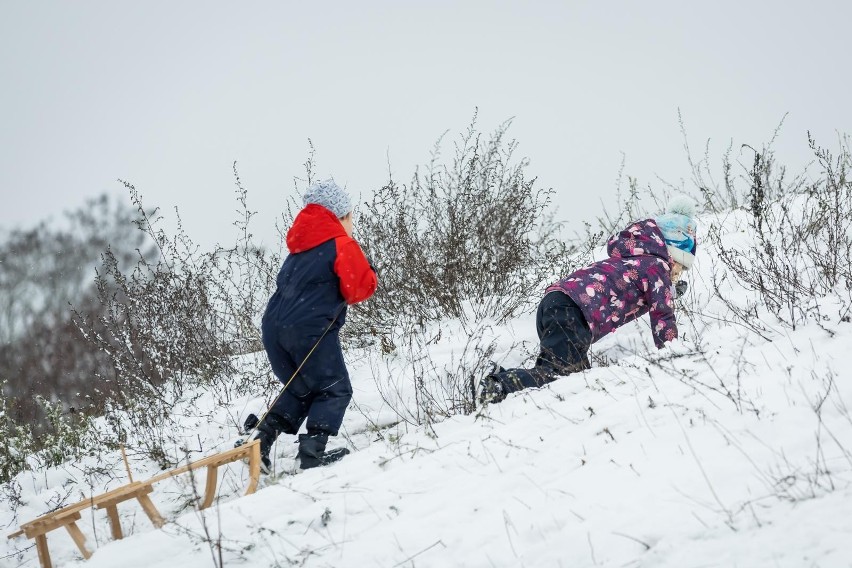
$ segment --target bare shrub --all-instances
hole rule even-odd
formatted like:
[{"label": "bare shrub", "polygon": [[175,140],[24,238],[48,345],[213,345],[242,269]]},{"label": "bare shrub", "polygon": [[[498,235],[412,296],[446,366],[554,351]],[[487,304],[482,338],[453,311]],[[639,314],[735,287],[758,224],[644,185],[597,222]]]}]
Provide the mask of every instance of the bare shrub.
[{"label": "bare shrub", "polygon": [[43,222],[32,228],[10,231],[0,246],[0,372],[0,389],[3,399],[0,430],[5,441],[0,450],[0,478],[7,479],[28,466],[26,456],[40,451],[37,457],[43,465],[55,465],[60,457],[74,451],[83,440],[89,417],[103,411],[105,386],[95,379],[107,362],[106,357],[82,336],[73,321],[72,302],[78,312],[94,317],[103,308],[94,298],[92,277],[104,250],[111,246],[113,261],[123,267],[130,266],[140,250],[150,254],[151,243],[134,227],[135,211],[102,195],[65,214],[58,222]]},{"label": "bare shrub", "polygon": [[13,410],[12,405],[16,402],[11,397],[1,396],[0,401],[0,483],[4,484],[9,481],[18,473],[26,468],[27,457],[35,451],[35,442],[31,426],[13,419]]},{"label": "bare shrub", "polygon": [[97,403],[91,377],[105,360],[79,333],[72,322],[72,302],[83,312],[97,311],[100,307],[93,299],[92,278],[101,254],[111,246],[115,262],[123,267],[130,265],[138,251],[151,246],[133,226],[134,211],[103,195],[66,214],[58,223],[43,222],[33,228],[12,231],[0,246],[0,353],[0,378],[5,379],[3,395],[14,400],[12,420],[31,425],[37,433],[49,426],[37,402],[37,397],[60,402],[67,408],[84,411]]},{"label": "bare shrub", "polygon": [[132,184],[124,182],[140,215],[139,228],[156,242],[159,256],[152,259],[140,254],[132,270],[124,270],[108,250],[103,267],[96,280],[98,302],[104,307],[103,313],[94,318],[78,311],[76,322],[87,339],[107,355],[111,371],[100,376],[113,393],[106,408],[106,415],[118,439],[134,440],[146,455],[167,466],[180,459],[167,451],[174,425],[173,408],[178,401],[191,405],[186,396],[200,396],[203,385],[223,402],[248,393],[255,385],[269,379],[265,360],[254,366],[236,359],[241,355],[262,350],[256,319],[263,309],[279,265],[279,258],[253,244],[249,226],[253,213],[247,206],[247,193],[240,183],[235,163],[234,167],[240,216],[235,223],[240,237],[232,248],[217,247],[211,252],[203,252],[183,230],[178,216],[177,230],[172,237],[161,227],[162,219],[157,210],[148,211],[143,205],[141,196]]},{"label": "bare shrub", "polygon": [[496,349],[496,343],[490,326],[481,326],[475,329],[466,329],[457,322],[447,320],[416,328],[398,327],[391,331],[394,348],[371,357],[373,379],[383,401],[400,420],[415,426],[428,425],[458,414],[470,414],[476,410],[475,390],[479,379],[488,372],[490,361]]},{"label": "bare shrub", "polygon": [[568,248],[558,237],[558,226],[548,209],[552,191],[535,188],[535,178],[527,178],[528,159],[514,160],[517,143],[508,139],[508,121],[487,138],[477,131],[475,118],[455,144],[453,157],[446,164],[441,162],[442,137],[435,145],[425,171],[417,170],[408,186],[392,180],[376,191],[359,216],[359,236],[380,277],[380,286],[374,299],[361,310],[359,331],[384,333],[403,318],[409,321],[434,321],[444,318],[492,318],[499,323],[513,316],[535,296],[545,280],[565,265]]},{"label": "bare shrub", "polygon": [[[776,166],[773,152],[768,148],[754,152],[752,165],[740,178],[749,185],[745,200],[750,232],[754,237],[754,244],[744,249],[725,245],[721,224],[710,227],[709,236],[718,250],[719,258],[739,284],[757,293],[768,310],[782,322],[794,329],[807,320],[823,321],[817,300],[831,294],[837,295],[846,308],[843,312],[848,313],[852,283],[852,229],[852,182],[847,178],[851,160],[847,142],[844,138],[836,155],[819,146],[809,136],[809,143],[821,172],[810,181],[803,174],[787,179],[785,168]],[[744,311],[740,309],[735,312],[742,321],[759,320],[757,305]]]},{"label": "bare shrub", "polygon": [[[475,384],[486,371],[494,346],[481,337],[488,326],[501,324],[538,301],[544,286],[567,268],[577,247],[567,245],[549,207],[553,190],[536,188],[536,178],[527,176],[528,159],[516,159],[517,142],[508,138],[509,120],[487,136],[477,131],[476,116],[454,144],[452,157],[443,161],[444,135],[435,143],[428,164],[415,172],[408,186],[391,179],[366,202],[358,218],[358,237],[379,274],[379,287],[374,298],[354,310],[344,337],[365,344],[376,343],[391,359],[403,352],[411,357],[404,386],[383,389],[383,394],[402,420],[420,424],[458,413],[470,413],[476,409]],[[446,367],[436,364],[431,354],[438,323],[452,321],[460,325],[460,350]],[[414,401],[407,398],[407,388],[413,382]]]}]

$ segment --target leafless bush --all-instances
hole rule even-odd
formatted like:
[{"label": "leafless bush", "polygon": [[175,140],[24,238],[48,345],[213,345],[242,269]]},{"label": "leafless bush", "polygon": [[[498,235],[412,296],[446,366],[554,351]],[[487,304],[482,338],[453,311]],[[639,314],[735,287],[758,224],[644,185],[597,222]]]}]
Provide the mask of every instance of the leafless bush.
[{"label": "leafless bush", "polygon": [[[527,176],[528,159],[516,159],[517,142],[508,138],[509,120],[487,137],[476,129],[476,116],[454,144],[452,157],[443,161],[444,136],[435,144],[426,168],[417,170],[408,186],[391,179],[373,194],[358,216],[358,237],[379,274],[379,288],[375,297],[353,312],[345,338],[357,338],[360,344],[376,343],[386,355],[389,366],[400,355],[409,362],[400,385],[379,385],[385,399],[403,420],[421,425],[447,416],[475,411],[475,384],[486,371],[495,346],[482,337],[489,325],[498,325],[539,301],[542,288],[567,268],[580,247],[566,244],[549,207],[552,190],[535,188],[536,179]],[[442,326],[451,321],[463,328],[453,336],[464,337],[450,363],[436,363],[434,347],[440,340]],[[397,369],[388,375],[395,378],[401,370]]]},{"label": "leafless bush", "polygon": [[[373,378],[384,402],[400,420],[413,425],[427,425],[457,414],[470,414],[476,410],[475,388],[480,378],[487,373],[496,345],[489,326],[466,329],[456,321],[443,321],[426,326],[412,328],[398,327],[385,337],[384,352],[373,360]],[[392,337],[393,349],[387,349],[390,341],[387,337]]]},{"label": "leafless bush", "polygon": [[31,427],[13,419],[11,405],[15,402],[11,397],[1,396],[0,401],[0,483],[5,483],[12,479],[15,475],[26,468],[27,457],[35,450],[35,442]]},{"label": "leafless bush", "polygon": [[641,188],[637,179],[630,176],[626,176],[627,187],[625,189],[625,160],[622,159],[615,185],[616,192],[612,202],[613,206],[607,206],[603,208],[603,213],[597,217],[597,227],[595,231],[590,224],[586,224],[586,236],[584,240],[588,246],[598,247],[605,244],[610,235],[617,233],[630,223],[651,216],[644,202],[651,200],[656,204],[659,198],[658,193],[649,186]]},{"label": "leafless bush", "polygon": [[380,286],[374,299],[360,311],[359,332],[385,333],[402,320],[427,322],[448,318],[493,319],[499,323],[512,316],[533,297],[543,283],[566,262],[567,247],[557,236],[558,227],[548,209],[552,191],[535,188],[535,180],[526,176],[527,159],[514,160],[517,142],[507,139],[508,121],[487,138],[476,131],[476,117],[454,146],[454,154],[447,164],[441,162],[442,139],[437,142],[425,171],[416,171],[409,185],[400,185],[392,179],[375,193],[359,216],[359,236],[380,277]]},{"label": "leafless bush", "polygon": [[50,225],[46,221],[31,229],[12,231],[0,246],[0,325],[0,378],[4,379],[3,395],[14,401],[11,417],[14,421],[31,425],[37,434],[48,426],[36,397],[62,402],[67,410],[85,411],[97,403],[91,376],[104,362],[104,358],[79,334],[72,322],[72,302],[83,312],[97,311],[100,306],[94,303],[91,280],[102,253],[111,245],[116,263],[124,267],[131,264],[137,249],[144,250],[149,244],[133,225],[133,211],[114,203],[104,195],[65,215],[65,219]]},{"label": "leafless bush", "polygon": [[433,361],[417,361],[415,365],[415,381],[417,406],[423,419],[428,423],[457,414],[469,414],[475,411],[477,403],[475,393],[478,382],[490,369],[490,360],[495,350],[494,342],[485,340],[480,331],[467,336],[460,352],[452,356],[446,365],[439,369]]},{"label": "leafless bush", "polygon": [[151,245],[133,225],[135,211],[104,196],[86,202],[56,223],[43,222],[33,228],[10,231],[0,245],[0,367],[0,387],[3,397],[1,436],[6,441],[0,451],[0,478],[7,479],[26,466],[25,456],[40,450],[39,458],[47,465],[55,465],[54,457],[73,450],[73,441],[83,435],[81,430],[72,437],[70,427],[86,428],[88,417],[101,411],[104,403],[104,387],[93,378],[106,364],[106,358],[82,336],[73,321],[72,301],[78,311],[93,317],[102,307],[94,299],[92,276],[104,249],[111,247],[115,263],[123,267],[131,265],[139,250],[145,250]]},{"label": "leafless bush", "polygon": [[240,218],[234,223],[240,233],[237,242],[232,248],[217,247],[211,252],[203,252],[183,230],[178,216],[177,230],[173,236],[161,227],[162,219],[157,210],[149,211],[143,206],[141,196],[132,184],[124,182],[140,215],[139,228],[151,237],[158,247],[159,256],[154,260],[140,254],[132,270],[123,270],[108,250],[103,267],[96,280],[99,303],[106,308],[96,318],[77,311],[76,322],[87,339],[107,355],[112,373],[100,376],[112,392],[106,415],[119,439],[134,439],[147,454],[165,466],[173,462],[163,447],[169,442],[168,432],[173,429],[173,406],[190,393],[197,397],[201,391],[193,387],[205,386],[223,401],[248,393],[251,387],[267,379],[267,368],[262,363],[258,368],[236,363],[237,356],[262,349],[256,321],[270,292],[279,263],[278,258],[253,244],[249,224],[254,213],[248,209],[245,190],[240,183],[235,164],[236,193],[240,208]]},{"label": "leafless bush", "polygon": [[[809,136],[809,143],[820,169],[818,176],[810,182],[803,174],[788,179],[784,168],[776,166],[773,152],[768,148],[754,152],[753,162],[741,179],[747,183],[746,208],[749,214],[748,224],[755,241],[751,246],[736,248],[725,243],[721,224],[712,226],[708,234],[718,251],[719,258],[739,284],[759,294],[763,304],[781,321],[794,329],[803,322],[811,320],[822,321],[818,300],[830,294],[837,294],[845,308],[841,310],[840,318],[848,317],[852,284],[852,184],[847,175],[852,162],[846,139],[842,139],[837,156],[819,146]],[[737,311],[743,321],[758,319],[757,305],[750,309]]]},{"label": "leafless bush", "polygon": [[[811,377],[817,392],[810,392],[812,387],[799,384],[802,394],[817,420],[812,440],[813,446],[808,453],[795,460],[789,458],[783,450],[775,450],[776,462],[770,467],[757,470],[766,485],[769,497],[792,502],[812,499],[833,491],[847,484],[852,468],[852,455],[846,438],[837,430],[852,424],[852,417],[836,384],[836,374],[829,369],[823,372],[811,371]],[[830,420],[826,420],[826,410],[829,410]]]}]

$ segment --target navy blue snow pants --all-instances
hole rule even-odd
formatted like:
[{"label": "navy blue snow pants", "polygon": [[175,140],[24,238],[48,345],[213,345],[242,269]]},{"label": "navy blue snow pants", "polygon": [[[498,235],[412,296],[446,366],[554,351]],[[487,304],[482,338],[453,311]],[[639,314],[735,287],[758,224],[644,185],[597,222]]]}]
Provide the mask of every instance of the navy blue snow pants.
[{"label": "navy blue snow pants", "polygon": [[557,291],[546,294],[538,306],[536,321],[537,330],[540,341],[540,353],[533,369],[508,369],[494,374],[507,394],[525,388],[541,386],[554,380],[559,376],[590,368],[587,354],[592,342],[592,335],[588,324],[580,308],[568,295]]},{"label": "navy blue snow pants", "polygon": [[278,328],[263,326],[263,341],[273,372],[283,385],[287,383],[313,347],[317,345],[293,380],[267,413],[264,421],[277,432],[296,434],[305,420],[308,434],[337,435],[348,405],[352,397],[352,389],[339,338],[338,329],[331,330],[321,339],[316,335],[306,335],[303,328],[288,327]]}]

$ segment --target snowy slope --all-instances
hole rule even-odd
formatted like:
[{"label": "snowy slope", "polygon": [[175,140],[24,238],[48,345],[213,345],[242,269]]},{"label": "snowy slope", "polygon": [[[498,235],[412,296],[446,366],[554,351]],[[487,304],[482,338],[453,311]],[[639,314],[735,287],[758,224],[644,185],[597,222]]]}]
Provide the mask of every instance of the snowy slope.
[{"label": "snowy slope", "polygon": [[[732,320],[727,307],[710,293],[711,274],[723,271],[706,245],[690,279],[691,290],[679,322],[686,344],[676,350],[653,350],[646,317],[595,344],[594,353],[610,363],[561,379],[541,389],[525,391],[475,413],[417,427],[402,420],[399,411],[415,399],[405,371],[417,365],[411,352],[348,352],[356,401],[346,415],[344,435],[331,443],[355,450],[345,460],[328,468],[266,479],[255,495],[239,497],[247,475],[242,463],[226,468],[219,504],[200,514],[186,504],[192,489],[184,478],[159,484],[152,498],[171,523],[156,531],[133,503],[120,508],[128,538],[111,543],[105,514],[85,512],[81,527],[98,550],[88,562],[82,561],[67,533],[50,533],[49,544],[56,565],[148,567],[219,565],[219,542],[224,565],[333,567],[560,566],[749,567],[852,566],[852,352],[852,324],[830,320],[789,329],[761,311],[762,334]],[[89,493],[83,463],[17,477],[22,502],[14,519],[4,505],[0,525],[10,527],[44,512],[55,495]],[[208,453],[231,444],[234,422],[264,403],[252,398],[215,411],[213,421],[187,419],[186,437]],[[494,342],[496,359],[506,367],[523,363],[537,345],[532,314],[488,331],[482,342]],[[454,368],[460,358],[472,356],[460,323],[444,322],[440,336],[423,348],[436,369]],[[35,551],[24,538],[3,542],[1,566],[38,566]],[[277,468],[291,469],[296,446],[285,435],[275,449]],[[100,464],[115,477],[108,483],[96,481],[98,489],[110,489],[124,482],[123,466],[116,455],[114,462]],[[746,240],[734,216],[727,221],[730,244]],[[134,462],[137,479],[157,473],[152,464]],[[756,299],[735,286],[728,291],[742,304]],[[830,297],[821,300],[826,314],[839,311]]]}]

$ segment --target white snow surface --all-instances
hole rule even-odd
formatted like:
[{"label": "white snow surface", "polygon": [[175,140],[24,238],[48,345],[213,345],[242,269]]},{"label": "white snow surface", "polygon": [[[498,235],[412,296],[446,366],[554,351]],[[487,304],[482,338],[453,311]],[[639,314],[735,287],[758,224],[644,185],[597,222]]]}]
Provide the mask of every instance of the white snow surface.
[{"label": "white snow surface", "polygon": [[[610,363],[511,396],[504,402],[420,426],[399,419],[401,406],[413,409],[416,354],[426,351],[437,369],[457,369],[459,360],[473,355],[462,323],[442,322],[440,336],[425,347],[384,354],[378,349],[346,352],[355,394],[340,435],[328,447],[348,446],[353,453],[334,465],[291,475],[296,449],[292,436],[282,436],[274,450],[276,467],[285,474],[262,479],[258,492],[243,497],[248,467],[240,462],[220,469],[221,491],[216,505],[200,513],[188,504],[193,491],[188,476],[157,484],[151,498],[169,522],[157,531],[134,501],[118,505],[126,538],[112,542],[105,512],[86,510],[79,524],[95,554],[85,562],[65,530],[50,532],[48,542],[55,566],[118,567],[183,567],[240,566],[371,567],[766,567],[852,567],[852,350],[852,324],[841,321],[836,297],[827,297],[819,304],[826,319],[790,329],[762,312],[763,335],[732,319],[726,307],[710,293],[711,275],[723,272],[706,242],[691,275],[687,304],[678,317],[684,344],[657,352],[652,345],[647,316],[598,342],[592,350]],[[117,454],[112,460],[23,473],[16,478],[22,503],[13,509],[4,496],[0,520],[7,533],[56,505],[58,495],[70,501],[126,483],[123,463]],[[265,405],[261,394],[217,408],[210,394],[201,402],[212,410],[213,420],[186,417],[185,439],[205,455],[230,447],[236,434],[232,425]],[[524,364],[537,347],[533,308],[526,316],[486,330],[483,341],[495,341],[495,359],[506,367]],[[2,541],[0,566],[39,566],[33,542],[22,537]],[[136,480],[159,473],[154,464],[130,457]],[[730,222],[730,243],[746,242],[734,215]],[[741,304],[756,300],[743,289],[727,290]],[[112,475],[93,478],[83,473],[97,464]],[[204,472],[194,479],[202,492]]]}]

